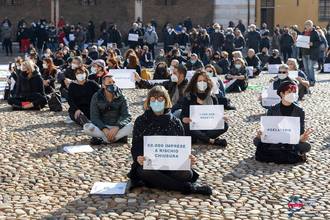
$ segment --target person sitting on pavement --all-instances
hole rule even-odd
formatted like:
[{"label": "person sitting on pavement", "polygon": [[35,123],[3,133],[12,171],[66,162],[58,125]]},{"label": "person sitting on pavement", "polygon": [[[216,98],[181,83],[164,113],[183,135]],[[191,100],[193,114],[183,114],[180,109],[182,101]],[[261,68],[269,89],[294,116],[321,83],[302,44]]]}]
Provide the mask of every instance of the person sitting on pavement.
[{"label": "person sitting on pavement", "polygon": [[[133,160],[131,170],[128,175],[131,182],[131,189],[135,187],[142,186],[161,189],[178,191],[185,194],[195,194],[212,195],[212,190],[208,185],[200,186],[195,184],[199,175],[192,169],[185,171],[173,171],[151,170],[146,170],[142,168],[145,161],[143,149],[144,147],[144,136],[151,136],[155,135],[162,136],[184,136],[184,129],[180,120],[172,115],[170,109],[172,105],[168,92],[163,86],[154,86],[148,93],[147,99],[145,101],[144,106],[145,112],[135,120],[131,152]],[[194,156],[190,155],[191,165],[195,164],[197,159]]]},{"label": "person sitting on pavement", "polygon": [[252,66],[253,68],[253,76],[249,76],[252,78],[255,77],[259,75],[261,71],[261,63],[259,59],[256,55],[254,50],[253,49],[249,49],[247,53],[248,54],[246,58],[245,59],[246,63],[247,61],[247,66]]},{"label": "person sitting on pavement", "polygon": [[295,145],[289,144],[275,144],[263,143],[261,140],[262,133],[260,130],[257,135],[257,136],[254,140],[254,145],[257,147],[255,155],[256,160],[262,162],[270,162],[288,164],[302,162],[306,162],[306,153],[310,151],[311,146],[308,142],[309,137],[313,130],[309,129],[305,130],[305,114],[304,110],[295,103],[295,98],[297,89],[297,85],[292,80],[288,80],[281,83],[276,93],[281,97],[281,102],[278,104],[270,108],[267,113],[267,116],[281,116],[300,117],[300,133],[301,135],[299,144]]},{"label": "person sitting on pavement", "polygon": [[55,88],[55,84],[57,72],[57,70],[51,58],[44,58],[43,61],[43,71],[42,75],[43,81],[44,86],[46,95],[48,95],[54,92]]},{"label": "person sitting on pavement", "polygon": [[307,76],[303,71],[299,69],[299,66],[297,60],[293,58],[288,58],[287,62],[288,68],[289,66],[289,71],[298,71],[298,77],[294,80],[297,80],[298,84],[298,95],[299,100],[302,100],[305,94],[308,94],[309,92],[310,83],[309,82]]},{"label": "person sitting on pavement", "polygon": [[87,76],[88,72],[84,67],[79,67],[75,72],[77,81],[73,81],[69,86],[68,94],[68,98],[69,110],[68,110],[70,118],[79,125],[82,126],[90,120],[90,106],[91,100],[94,94],[98,91],[100,87],[96,82],[91,80],[87,80]]},{"label": "person sitting on pavement", "polygon": [[37,66],[33,62],[32,60],[27,60],[22,63],[21,67],[21,71],[19,72],[16,84],[16,90],[14,95],[8,99],[8,104],[13,106],[13,110],[41,110],[47,103],[47,101],[44,89],[43,81],[40,73]]},{"label": "person sitting on pavement", "polygon": [[218,99],[218,103],[221,105],[224,105],[224,109],[229,110],[236,110],[236,108],[230,104],[230,99],[226,97],[225,87],[223,82],[220,77],[217,76],[216,70],[214,66],[210,64],[209,64],[205,66],[205,70],[210,78],[212,78],[216,77],[217,79],[217,85],[218,91],[215,95]]},{"label": "person sitting on pavement", "polygon": [[131,122],[132,118],[128,108],[128,104],[126,99],[121,90],[118,88],[112,75],[108,73],[108,74],[103,77],[102,84],[102,89],[101,89],[93,95],[90,106],[91,106],[90,115],[91,123],[86,123],[83,128],[84,133],[88,135],[93,137],[90,144],[97,145],[104,143],[114,143],[120,141],[127,143],[127,138],[132,132],[133,126]]},{"label": "person sitting on pavement", "polygon": [[92,63],[91,71],[91,73],[88,77],[89,80],[93,80],[94,81],[100,85],[102,84],[102,79],[108,72],[106,70],[106,64],[104,60],[100,59],[96,60]]},{"label": "person sitting on pavement", "polygon": [[187,95],[184,98],[182,105],[182,112],[180,117],[184,125],[185,130],[186,134],[192,137],[192,143],[196,143],[198,140],[205,144],[209,144],[214,145],[220,147],[226,147],[228,142],[224,139],[220,139],[219,136],[227,132],[228,128],[227,118],[224,116],[225,124],[224,129],[214,130],[190,130],[190,123],[193,121],[190,117],[190,106],[195,105],[219,105],[218,100],[212,93],[213,84],[211,80],[206,71],[202,70],[195,73],[195,74],[190,81],[187,87],[186,92]]},{"label": "person sitting on pavement", "polygon": [[203,68],[204,66],[201,60],[199,59],[197,54],[195,53],[193,53],[190,58],[186,64],[187,70],[189,71],[194,70],[196,71]]},{"label": "person sitting on pavement", "polygon": [[179,117],[182,107],[181,105],[185,94],[185,90],[188,84],[188,80],[186,78],[187,70],[185,66],[179,63],[178,67],[174,67],[173,73],[172,73],[170,77],[172,79],[169,81],[165,81],[161,83],[152,83],[146,80],[141,79],[137,73],[135,77],[137,84],[139,88],[144,88],[149,89],[157,85],[161,85],[165,87],[168,91],[170,95],[171,101],[173,104],[172,111],[175,116]]},{"label": "person sitting on pavement", "polygon": [[228,93],[233,92],[240,92],[245,91],[248,86],[248,75],[244,60],[240,58],[237,58],[234,63],[234,66],[230,71],[225,77],[226,80],[228,80],[228,85],[226,89],[227,94]]}]

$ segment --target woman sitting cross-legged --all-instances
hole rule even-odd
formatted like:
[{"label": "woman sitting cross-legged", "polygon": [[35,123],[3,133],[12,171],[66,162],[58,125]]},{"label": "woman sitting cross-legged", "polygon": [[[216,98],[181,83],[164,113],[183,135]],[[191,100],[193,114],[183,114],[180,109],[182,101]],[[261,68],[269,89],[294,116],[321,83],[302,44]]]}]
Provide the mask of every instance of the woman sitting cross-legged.
[{"label": "woman sitting cross-legged", "polygon": [[198,140],[206,144],[210,144],[215,145],[221,147],[226,147],[228,142],[224,139],[220,139],[219,136],[224,133],[228,130],[228,125],[226,116],[224,117],[225,123],[224,129],[214,130],[190,130],[190,126],[189,124],[193,121],[190,117],[190,106],[195,105],[218,105],[218,99],[211,93],[213,84],[207,73],[204,71],[200,71],[195,73],[187,87],[186,92],[187,96],[184,99],[182,105],[182,110],[181,117],[185,128],[186,134],[192,136],[193,144]]},{"label": "woman sitting cross-legged", "polygon": [[300,131],[301,135],[299,144],[295,145],[287,144],[275,144],[263,143],[261,140],[261,131],[258,132],[257,136],[254,140],[254,144],[257,148],[255,154],[256,160],[263,162],[271,162],[288,164],[306,161],[306,154],[311,148],[310,144],[306,142],[312,132],[311,128],[305,131],[305,114],[302,108],[295,104],[296,96],[297,86],[294,81],[289,80],[281,83],[277,91],[278,94],[281,98],[281,102],[278,104],[270,108],[267,113],[267,116],[283,116],[300,117]]},{"label": "woman sitting cross-legged", "polygon": [[[194,184],[199,175],[192,169],[187,171],[174,171],[152,170],[143,170],[143,164],[145,160],[144,155],[144,136],[184,136],[184,129],[179,119],[178,119],[172,115],[170,109],[172,105],[167,90],[162,86],[154,86],[149,92],[144,105],[145,111],[143,114],[136,119],[133,131],[133,136],[131,152],[133,158],[133,162],[130,173],[128,175],[131,180],[132,187],[143,186],[162,189],[179,191],[186,194],[195,193],[206,195],[212,195],[212,189],[208,186],[198,186]],[[191,155],[190,157],[192,165],[196,162],[196,158]]]},{"label": "woman sitting cross-legged", "polygon": [[93,96],[100,88],[98,84],[95,81],[87,79],[88,73],[87,69],[83,67],[78,67],[75,72],[76,77],[77,81],[73,81],[69,86],[68,91],[68,98],[69,110],[68,110],[71,120],[75,121],[78,125],[82,126],[89,121],[90,117],[90,106],[91,100]]},{"label": "woman sitting cross-legged", "polygon": [[18,73],[18,78],[16,84],[16,90],[14,95],[8,99],[8,104],[13,106],[13,110],[22,110],[24,109],[39,110],[44,107],[47,103],[47,101],[44,89],[43,81],[41,75],[38,70],[38,67],[34,64],[32,60],[27,60],[22,63],[21,69]]}]

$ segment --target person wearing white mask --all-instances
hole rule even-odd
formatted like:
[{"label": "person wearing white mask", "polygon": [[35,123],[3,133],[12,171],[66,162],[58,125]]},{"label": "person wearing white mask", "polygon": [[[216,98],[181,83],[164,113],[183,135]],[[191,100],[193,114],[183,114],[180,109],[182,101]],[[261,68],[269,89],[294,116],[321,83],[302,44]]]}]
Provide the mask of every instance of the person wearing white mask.
[{"label": "person wearing white mask", "polygon": [[309,90],[310,84],[306,75],[303,71],[299,69],[299,65],[296,59],[292,58],[290,58],[287,60],[287,64],[289,68],[289,71],[298,71],[298,78],[297,76],[295,80],[298,82],[298,90],[299,100],[302,100],[304,96],[304,95],[309,93]]},{"label": "person wearing white mask", "polygon": [[144,38],[143,36],[144,43],[146,43],[152,54],[152,57],[155,57],[155,53],[154,48],[156,44],[157,46],[158,40],[158,36],[156,32],[151,25],[150,23],[147,27],[146,32],[144,34]]},{"label": "person wearing white mask", "polygon": [[245,65],[246,65],[244,60],[241,58],[237,58],[234,62],[234,67],[230,70],[229,74],[226,75],[225,78],[228,82],[229,85],[227,86],[226,91],[227,93],[234,92],[240,92],[245,91],[248,86],[248,72]]},{"label": "person wearing white mask", "polygon": [[306,153],[311,150],[311,145],[307,142],[310,135],[313,131],[312,129],[305,130],[305,114],[304,110],[295,103],[296,97],[297,87],[296,83],[290,80],[286,81],[282,82],[277,90],[277,94],[281,97],[281,102],[278,104],[270,108],[267,113],[267,116],[278,116],[299,117],[300,121],[300,140],[299,144],[295,145],[287,144],[273,144],[263,143],[261,140],[262,132],[260,131],[258,132],[256,137],[254,140],[254,145],[257,147],[255,155],[256,160],[263,162],[271,162],[283,164],[289,164],[301,162],[306,162]]},{"label": "person wearing white mask", "polygon": [[108,72],[106,70],[106,64],[104,60],[100,59],[93,61],[91,68],[91,73],[88,77],[89,80],[92,80],[96,82],[100,85],[102,84],[102,79]]},{"label": "person wearing white mask", "polygon": [[189,71],[194,70],[196,71],[202,69],[204,66],[201,60],[199,59],[197,54],[195,53],[193,53],[190,58],[191,59],[187,62],[186,66]]},{"label": "person wearing white mask", "polygon": [[[130,190],[134,188],[143,186],[165,190],[171,190],[178,191],[185,194],[195,194],[212,195],[212,189],[206,185],[203,186],[194,184],[198,178],[198,174],[192,168],[184,171],[174,170],[170,171],[156,170],[146,170],[142,168],[145,160],[143,149],[144,136],[152,136],[156,135],[167,136],[184,136],[184,129],[180,120],[172,115],[170,109],[172,105],[168,92],[163,86],[154,86],[148,93],[148,95],[144,103],[145,112],[136,119],[133,130],[133,135],[131,152],[133,161],[130,172],[128,176],[130,179]],[[195,156],[190,155],[191,164],[194,165],[197,160]]]},{"label": "person wearing white mask", "polygon": [[181,105],[185,94],[185,90],[188,84],[188,80],[186,78],[187,70],[185,66],[181,64],[177,65],[179,66],[174,67],[173,72],[170,76],[170,80],[159,83],[152,83],[149,81],[141,79],[141,77],[137,74],[135,74],[135,79],[139,88],[148,89],[150,89],[155,86],[158,85],[164,86],[168,91],[172,102],[173,103],[172,112],[173,112],[175,116],[179,117],[180,115],[182,106]]},{"label": "person wearing white mask", "polygon": [[195,73],[195,74],[190,81],[186,90],[186,95],[182,103],[182,112],[180,117],[184,125],[185,130],[186,134],[192,137],[192,142],[195,143],[198,141],[200,141],[205,144],[210,144],[222,148],[227,146],[227,142],[225,139],[221,139],[218,137],[228,130],[228,118],[224,116],[225,124],[224,129],[214,130],[190,130],[190,126],[189,124],[193,121],[190,117],[190,106],[195,105],[219,105],[218,100],[212,93],[213,84],[211,80],[206,71],[202,70]]},{"label": "person wearing white mask", "polygon": [[91,100],[94,94],[98,91],[100,87],[95,81],[89,80],[87,78],[88,71],[83,66],[75,70],[76,81],[70,84],[68,91],[68,100],[69,108],[68,112],[71,120],[75,121],[78,125],[82,126],[89,121],[90,117],[90,106]]}]

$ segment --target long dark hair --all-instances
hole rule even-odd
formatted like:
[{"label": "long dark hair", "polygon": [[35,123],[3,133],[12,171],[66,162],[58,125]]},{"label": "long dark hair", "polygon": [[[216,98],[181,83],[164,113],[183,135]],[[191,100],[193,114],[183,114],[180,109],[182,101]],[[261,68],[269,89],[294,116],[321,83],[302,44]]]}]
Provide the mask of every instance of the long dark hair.
[{"label": "long dark hair", "polygon": [[213,84],[210,78],[206,72],[205,70],[200,70],[195,73],[191,79],[185,91],[186,94],[190,93],[194,94],[198,93],[197,85],[197,81],[199,76],[204,76],[206,78],[208,87],[207,88],[205,92],[205,93],[210,94],[210,93],[212,90]]}]

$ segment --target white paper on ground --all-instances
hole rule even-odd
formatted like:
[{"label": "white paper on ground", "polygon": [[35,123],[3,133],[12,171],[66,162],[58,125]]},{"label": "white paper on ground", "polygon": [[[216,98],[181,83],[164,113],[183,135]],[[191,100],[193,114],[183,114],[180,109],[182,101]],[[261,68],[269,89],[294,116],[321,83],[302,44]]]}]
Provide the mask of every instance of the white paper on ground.
[{"label": "white paper on ground", "polygon": [[192,121],[190,124],[190,130],[213,130],[224,129],[224,106],[222,105],[191,105],[190,108],[190,116],[189,116]]},{"label": "white paper on ground", "polygon": [[95,182],[90,192],[90,194],[101,195],[120,195],[125,194],[127,183],[125,182],[114,183],[110,182]]},{"label": "white paper on ground", "polygon": [[66,152],[71,154],[80,153],[88,152],[92,152],[95,150],[89,145],[77,145],[73,146],[66,146],[62,149]]},{"label": "white paper on ground", "polygon": [[298,117],[276,116],[262,116],[261,119],[261,128],[262,134],[261,139],[263,143],[267,143],[276,144],[280,143],[285,144],[298,144],[300,140],[300,118]]},{"label": "white paper on ground", "polygon": [[145,160],[143,165],[143,169],[150,170],[191,170],[191,162],[189,156],[191,153],[191,136],[144,136],[144,154]]},{"label": "white paper on ground", "polygon": [[262,106],[267,107],[273,106],[279,103],[280,103],[281,99],[277,94],[277,91],[272,89],[273,87],[272,83],[271,86],[268,88],[264,89],[261,96],[262,96]]}]

